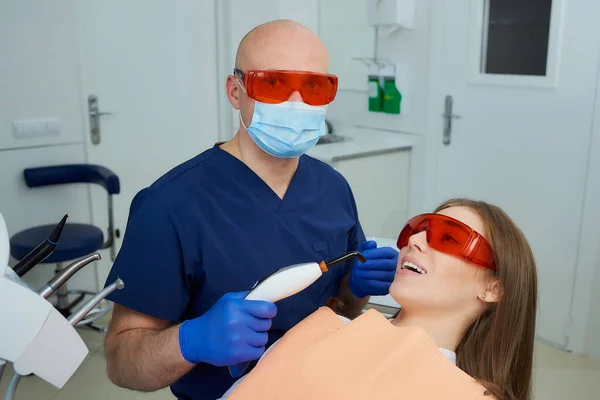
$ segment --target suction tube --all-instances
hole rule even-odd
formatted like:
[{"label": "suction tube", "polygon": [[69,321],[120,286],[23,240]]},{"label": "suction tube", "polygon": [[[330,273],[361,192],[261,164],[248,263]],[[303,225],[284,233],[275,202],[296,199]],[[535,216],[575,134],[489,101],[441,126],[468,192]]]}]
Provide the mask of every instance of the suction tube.
[{"label": "suction tube", "polygon": [[15,266],[13,269],[18,276],[22,277],[35,266],[40,263],[54,252],[55,249],[58,244],[59,240],[69,215],[65,215],[46,240],[34,249],[19,262]]}]

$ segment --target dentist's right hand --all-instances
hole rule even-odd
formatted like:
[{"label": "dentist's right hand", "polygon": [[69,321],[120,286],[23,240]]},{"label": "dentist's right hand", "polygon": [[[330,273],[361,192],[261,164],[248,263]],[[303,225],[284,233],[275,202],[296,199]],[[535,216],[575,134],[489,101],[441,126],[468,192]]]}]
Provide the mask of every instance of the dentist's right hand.
[{"label": "dentist's right hand", "polygon": [[268,331],[277,312],[275,304],[262,301],[252,301],[244,299],[248,292],[227,293],[219,299],[208,312],[197,318],[183,322],[179,329],[179,342],[181,352],[186,361],[193,364],[206,363],[218,366],[227,366],[259,359],[265,351],[265,346],[268,340]]}]

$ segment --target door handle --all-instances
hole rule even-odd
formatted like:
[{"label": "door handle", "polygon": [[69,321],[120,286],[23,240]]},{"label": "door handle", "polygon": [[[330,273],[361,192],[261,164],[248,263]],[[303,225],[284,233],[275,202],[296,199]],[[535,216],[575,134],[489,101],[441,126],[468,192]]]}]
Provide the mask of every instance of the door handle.
[{"label": "door handle", "polygon": [[463,118],[459,115],[453,114],[453,97],[450,95],[446,95],[444,103],[444,111],[443,115],[442,115],[444,119],[443,140],[444,145],[449,145],[451,141],[452,127],[452,119],[458,119]]},{"label": "door handle", "polygon": [[88,113],[90,121],[90,128],[91,140],[92,144],[97,145],[101,142],[100,118],[102,116],[115,114],[111,112],[99,112],[98,101],[97,96],[91,94],[88,98]]},{"label": "door handle", "polygon": [[115,113],[109,112],[99,112],[94,110],[90,110],[89,113],[90,116],[94,117],[106,115],[112,115]]}]

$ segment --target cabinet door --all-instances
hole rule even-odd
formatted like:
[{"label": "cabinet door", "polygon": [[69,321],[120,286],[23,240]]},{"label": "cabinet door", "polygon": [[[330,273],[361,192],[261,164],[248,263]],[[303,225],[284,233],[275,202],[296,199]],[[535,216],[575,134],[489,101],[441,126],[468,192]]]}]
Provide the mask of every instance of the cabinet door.
[{"label": "cabinet door", "polygon": [[367,237],[381,237],[393,239],[397,238],[400,230],[408,218],[408,195],[410,151],[398,151],[389,153],[341,160],[335,163],[335,167],[348,181],[354,194],[358,210],[360,222]]}]

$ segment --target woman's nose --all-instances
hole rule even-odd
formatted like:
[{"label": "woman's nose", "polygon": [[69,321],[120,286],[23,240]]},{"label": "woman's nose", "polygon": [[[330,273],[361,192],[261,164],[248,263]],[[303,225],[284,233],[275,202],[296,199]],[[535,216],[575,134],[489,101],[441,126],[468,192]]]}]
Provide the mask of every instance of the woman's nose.
[{"label": "woman's nose", "polygon": [[410,248],[413,248],[421,252],[425,252],[429,250],[429,247],[427,241],[427,235],[426,231],[423,231],[410,236],[408,243]]},{"label": "woman's nose", "polygon": [[303,102],[303,98],[302,97],[298,91],[294,91],[290,97],[289,97],[288,101],[293,102]]}]

